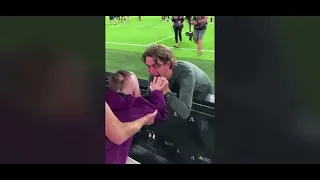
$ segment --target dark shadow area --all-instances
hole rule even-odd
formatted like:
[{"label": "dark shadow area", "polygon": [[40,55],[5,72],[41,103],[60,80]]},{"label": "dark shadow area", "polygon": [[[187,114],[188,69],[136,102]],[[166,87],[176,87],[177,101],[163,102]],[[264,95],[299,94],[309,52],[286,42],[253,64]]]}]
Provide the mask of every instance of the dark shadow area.
[{"label": "dark shadow area", "polygon": [[216,92],[215,157],[216,163],[319,163],[320,142],[319,99],[319,56],[320,38],[319,34],[320,24],[320,17],[305,17],[257,16],[217,16],[215,21],[216,25],[215,37],[216,51],[216,70],[215,74]]},{"label": "dark shadow area", "polygon": [[105,104],[101,99],[104,95],[104,57],[105,53],[104,42],[105,31],[104,26],[104,17],[92,16],[0,16],[0,80],[1,84],[0,97],[0,164],[104,164],[105,154],[104,122],[105,116]]}]

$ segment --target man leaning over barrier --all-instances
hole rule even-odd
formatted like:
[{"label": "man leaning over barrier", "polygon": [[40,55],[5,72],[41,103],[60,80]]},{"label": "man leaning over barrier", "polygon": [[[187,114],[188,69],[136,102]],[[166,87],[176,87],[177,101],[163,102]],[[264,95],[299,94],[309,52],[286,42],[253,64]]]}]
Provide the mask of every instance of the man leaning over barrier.
[{"label": "man leaning over barrier", "polygon": [[[205,100],[208,94],[213,94],[212,86],[209,78],[206,73],[199,68],[195,65],[189,62],[181,61],[176,61],[174,56],[171,50],[167,47],[163,45],[153,45],[147,48],[143,54],[142,59],[148,68],[150,74],[149,81],[150,82],[156,77],[164,77],[168,80],[169,84],[166,85],[162,91],[165,97],[168,106],[176,112],[181,118],[186,119],[189,117],[191,110],[192,103],[194,99],[201,100]],[[150,89],[149,87],[145,95],[146,99],[150,97]],[[177,96],[173,94],[175,92]]]}]

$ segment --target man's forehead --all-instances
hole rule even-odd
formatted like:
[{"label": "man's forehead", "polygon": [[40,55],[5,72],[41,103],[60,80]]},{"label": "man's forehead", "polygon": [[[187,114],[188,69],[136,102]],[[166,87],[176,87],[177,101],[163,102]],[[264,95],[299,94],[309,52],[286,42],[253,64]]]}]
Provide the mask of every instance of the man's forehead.
[{"label": "man's forehead", "polygon": [[156,61],[158,62],[154,61],[153,57],[152,59],[151,59],[148,61],[146,61],[146,65],[151,66],[156,65],[154,64],[160,65],[163,63],[160,61]]},{"label": "man's forehead", "polygon": [[157,63],[154,62],[150,63],[146,62],[146,65],[151,66],[155,65]]},{"label": "man's forehead", "polygon": [[155,60],[151,57],[146,57],[146,64],[151,64],[155,63]]}]

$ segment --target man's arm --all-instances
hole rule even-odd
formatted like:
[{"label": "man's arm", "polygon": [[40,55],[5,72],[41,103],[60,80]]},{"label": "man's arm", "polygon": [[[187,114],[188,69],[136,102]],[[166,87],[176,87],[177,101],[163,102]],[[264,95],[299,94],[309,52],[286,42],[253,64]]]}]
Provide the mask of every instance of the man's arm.
[{"label": "man's arm", "polygon": [[168,115],[168,111],[167,107],[165,103],[164,95],[163,95],[162,91],[158,90],[155,90],[151,92],[151,97],[149,102],[156,106],[158,112],[155,118],[155,121],[161,120],[165,120],[166,119]]},{"label": "man's arm", "polygon": [[193,73],[189,72],[188,74],[184,75],[180,81],[180,87],[179,94],[179,98],[172,94],[168,96],[166,96],[167,104],[170,108],[171,108],[183,119],[185,119],[189,117],[191,110],[192,103],[193,99],[193,95],[195,82],[195,77]]}]

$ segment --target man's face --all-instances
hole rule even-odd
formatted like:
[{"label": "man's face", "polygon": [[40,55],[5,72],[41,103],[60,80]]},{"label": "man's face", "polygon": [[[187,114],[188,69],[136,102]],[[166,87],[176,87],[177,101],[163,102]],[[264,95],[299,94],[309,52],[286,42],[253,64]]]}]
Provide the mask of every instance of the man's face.
[{"label": "man's face", "polygon": [[169,66],[169,63],[165,64],[162,63],[164,62],[158,61],[158,63],[157,65],[152,57],[146,57],[146,66],[148,67],[148,71],[152,76],[156,77],[161,76],[165,76],[167,70]]}]

